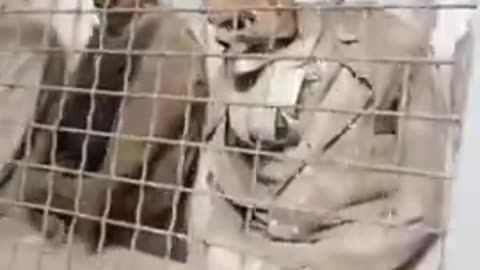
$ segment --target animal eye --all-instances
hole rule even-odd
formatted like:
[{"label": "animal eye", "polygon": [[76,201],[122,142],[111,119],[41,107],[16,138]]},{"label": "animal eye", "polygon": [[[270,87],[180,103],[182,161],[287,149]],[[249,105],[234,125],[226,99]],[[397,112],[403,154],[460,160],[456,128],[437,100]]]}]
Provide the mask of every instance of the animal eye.
[{"label": "animal eye", "polygon": [[246,27],[245,26],[244,22],[238,18],[237,17],[236,23],[234,19],[235,18],[230,18],[221,22],[218,26],[221,28],[223,28],[229,31],[236,30],[241,30]]},{"label": "animal eye", "polygon": [[256,20],[256,15],[251,11],[241,11],[239,14],[239,18],[243,23],[243,24],[248,26],[254,24]]},{"label": "animal eye", "polygon": [[243,30],[251,25],[256,21],[256,17],[255,16],[252,12],[246,11],[240,11],[237,16],[232,16],[227,18],[218,24],[218,27],[223,28],[229,31],[236,30]]}]

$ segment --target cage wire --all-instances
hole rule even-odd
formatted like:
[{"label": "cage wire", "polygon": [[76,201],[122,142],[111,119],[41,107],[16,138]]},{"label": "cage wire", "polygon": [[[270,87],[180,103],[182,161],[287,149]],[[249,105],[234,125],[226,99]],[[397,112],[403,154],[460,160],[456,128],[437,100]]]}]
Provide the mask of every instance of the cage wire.
[{"label": "cage wire", "polygon": [[[464,242],[473,242],[475,224],[480,225],[471,208],[475,199],[473,153],[476,130],[476,79],[463,73],[453,78],[460,87],[444,76],[434,79],[447,90],[437,95],[456,95],[451,91],[468,91],[464,126],[463,101],[457,110],[442,114],[402,112],[365,106],[358,109],[325,107],[317,104],[269,104],[252,94],[250,99],[228,98],[232,91],[230,84],[219,85],[217,76],[227,79],[229,73],[216,73],[216,69],[233,60],[303,61],[359,66],[400,64],[403,68],[399,106],[406,105],[411,93],[407,93],[413,71],[419,71],[418,66],[452,67],[458,61],[450,57],[390,56],[380,55],[374,59],[357,56],[315,55],[306,50],[301,53],[281,54],[264,44],[248,52],[238,53],[232,44],[217,44],[219,31],[242,28],[249,15],[294,10],[299,14],[308,9],[325,14],[347,12],[369,13],[383,10],[428,12],[457,9],[474,10],[477,4],[470,2],[449,4],[371,3],[359,1],[325,1],[295,6],[261,6],[259,1],[209,1],[216,7],[178,7],[174,0],[159,8],[146,0],[93,1],[91,7],[85,1],[42,0],[26,1],[1,1],[0,30],[7,41],[0,41],[2,105],[2,168],[0,233],[5,240],[1,245],[2,267],[6,269],[77,268],[132,268],[184,267],[192,252],[199,256],[208,256],[192,246],[215,240],[190,236],[191,217],[209,217],[203,205],[188,200],[195,196],[208,196],[234,210],[224,217],[241,216],[242,233],[259,232],[265,241],[255,248],[236,238],[216,245],[243,255],[261,257],[268,253],[269,241],[298,246],[298,253],[318,254],[303,247],[307,244],[336,236],[323,227],[296,239],[279,240],[268,236],[270,211],[279,207],[265,194],[287,192],[296,180],[291,178],[279,188],[261,177],[258,171],[272,160],[286,160],[303,168],[314,164],[323,170],[335,170],[365,182],[365,173],[381,175],[389,181],[401,181],[406,174],[416,181],[431,181],[449,187],[435,195],[448,202],[450,190],[455,187],[453,210],[443,209],[440,226],[396,224],[388,219],[380,220],[377,215],[350,210],[357,202],[331,208],[313,204],[310,208],[282,205],[280,210],[295,221],[325,219],[321,226],[332,227],[354,223],[426,233],[438,241],[427,250],[438,249],[423,257],[423,264],[403,266],[407,269],[477,269],[474,250]],[[217,140],[236,140],[242,134],[215,140],[216,125],[231,125],[223,111],[231,108],[246,108],[252,111],[268,108],[290,109],[291,114],[312,112],[310,115],[342,115],[345,120],[325,144],[331,147],[366,120],[379,116],[407,119],[448,127],[445,143],[448,150],[444,170],[430,170],[396,165],[402,154],[394,153],[392,162],[375,163],[347,156],[291,157],[285,145],[266,147],[259,138],[251,138],[253,143],[228,145]],[[212,180],[210,172],[206,175],[209,191],[199,191],[195,187],[210,152],[221,157],[207,161],[229,170],[224,161],[244,155],[238,168],[231,168],[232,181],[251,172],[246,185],[222,186],[222,180]],[[311,266],[296,265],[297,269],[313,269],[336,266],[325,259],[316,262],[310,257]],[[236,223],[216,219],[208,226],[235,231]],[[223,14],[215,29],[212,19],[207,31],[207,16]],[[465,60],[477,70],[478,50]],[[251,269],[231,261],[226,269]],[[359,78],[359,87],[369,88],[368,78]],[[294,261],[298,254],[282,253],[286,260]],[[474,41],[478,39],[478,27],[473,23],[472,34]],[[386,199],[389,195],[382,190],[375,200]],[[445,249],[445,236],[450,236],[453,244]],[[458,162],[460,171],[458,181],[453,182]],[[451,236],[446,228],[450,221],[454,230]],[[363,143],[357,139],[356,143],[367,145],[374,143],[372,139]],[[332,197],[347,191],[332,190]],[[188,21],[172,18],[180,13]],[[462,134],[462,147],[454,146]],[[270,35],[268,45],[273,45],[274,37]],[[396,216],[389,208],[385,215]],[[211,96],[227,96],[223,101]],[[198,109],[201,103],[209,108]],[[377,33],[378,38],[389,33]],[[269,77],[269,72],[257,76]]]}]

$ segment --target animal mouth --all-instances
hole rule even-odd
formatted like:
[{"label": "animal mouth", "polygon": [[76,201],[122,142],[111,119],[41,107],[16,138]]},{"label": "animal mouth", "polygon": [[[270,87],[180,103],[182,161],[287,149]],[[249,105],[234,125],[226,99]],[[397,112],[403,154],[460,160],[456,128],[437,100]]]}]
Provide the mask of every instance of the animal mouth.
[{"label": "animal mouth", "polygon": [[248,72],[246,72],[236,75],[234,81],[236,91],[237,90],[240,92],[248,91],[249,89],[255,85],[258,80],[258,79],[263,72],[265,68],[264,64],[262,66],[258,68]]},{"label": "animal mouth", "polygon": [[288,37],[276,38],[273,40],[273,44],[270,43],[271,38],[267,38],[255,41],[253,38],[246,35],[239,34],[237,37],[237,41],[245,43],[250,45],[246,49],[245,53],[266,53],[272,51],[279,50],[288,47],[296,39],[297,35],[296,33],[293,35]]}]

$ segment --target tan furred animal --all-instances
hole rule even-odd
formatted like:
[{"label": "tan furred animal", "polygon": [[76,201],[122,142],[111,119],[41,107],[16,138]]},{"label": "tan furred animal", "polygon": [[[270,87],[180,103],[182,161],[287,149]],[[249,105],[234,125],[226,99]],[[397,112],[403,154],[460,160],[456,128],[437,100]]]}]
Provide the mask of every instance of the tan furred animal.
[{"label": "tan furred animal", "polygon": [[[231,105],[209,109],[210,145],[248,148],[252,152],[259,144],[262,150],[276,152],[279,157],[269,158],[207,149],[201,153],[194,191],[225,193],[229,200],[203,194],[193,195],[191,199],[190,232],[196,244],[192,246],[190,261],[197,269],[321,269],[352,270],[361,267],[371,270],[414,269],[440,239],[438,233],[443,231],[444,179],[426,177],[413,173],[398,176],[383,170],[357,170],[336,164],[319,165],[324,159],[345,160],[367,164],[378,164],[444,173],[447,161],[448,125],[438,122],[399,117],[374,117],[345,114],[314,113],[303,110],[245,107]],[[242,58],[223,62],[210,84],[210,97],[237,102],[275,102],[288,105],[298,104],[346,110],[379,109],[405,113],[442,115],[450,112],[445,86],[436,84],[437,69],[427,65],[386,64],[342,61],[336,63],[319,61],[246,61],[250,65],[243,65]],[[414,25],[393,14],[382,11],[317,12],[301,11],[289,27],[297,33],[291,41],[273,50],[260,51],[280,55],[327,56],[339,59],[355,57],[365,58],[430,57],[428,25]],[[249,53],[248,45],[241,44],[235,31],[226,29],[223,17],[214,27],[218,38],[227,51]],[[238,6],[238,1],[221,1],[219,7]],[[268,5],[267,1],[254,1],[258,6]],[[438,265],[430,264],[427,269],[435,269]]]},{"label": "tan furred animal", "polygon": [[[26,159],[36,162],[50,164],[49,154],[52,144],[57,140],[57,164],[71,169],[97,172],[118,177],[182,187],[186,185],[192,172],[195,149],[136,139],[116,138],[105,141],[104,136],[75,134],[58,131],[55,141],[49,132],[38,132],[34,138],[32,152]],[[99,95],[91,99],[88,94],[72,94],[67,96],[64,116],[59,124],[70,127],[85,129],[92,101],[96,104],[92,117],[94,130],[109,132],[116,128],[119,134],[159,138],[196,140],[200,138],[204,106],[180,100],[173,100],[161,98],[129,97],[121,104],[119,98]],[[83,58],[76,76],[76,86],[88,89],[95,86],[101,89],[118,93],[124,90],[128,93],[148,95],[154,93],[176,96],[205,96],[207,92],[202,57],[187,57],[136,56],[117,54],[88,53]],[[136,224],[138,198],[143,197],[143,203],[140,207],[142,214],[139,221],[141,225],[177,232],[184,231],[183,208],[184,195],[174,191],[149,186],[139,187],[135,183],[106,183],[102,180],[85,176],[80,180],[83,185],[79,206],[81,212],[100,217],[108,205],[107,190],[111,190],[111,201],[107,217],[113,220]],[[187,53],[202,51],[185,22],[172,14],[159,14],[148,13],[137,15],[131,22],[117,26],[106,25],[118,31],[117,35],[105,34],[102,41],[97,36],[90,41],[93,48],[118,49],[128,49],[130,44],[132,50],[173,50]],[[112,245],[129,246],[135,229],[108,224],[103,232],[103,224],[79,219],[75,232],[94,249],[104,233],[105,246]],[[75,209],[77,175],[56,173],[52,203],[53,207],[69,210]],[[143,231],[138,234],[137,249],[161,256],[170,254],[167,236]],[[48,175],[45,171],[36,170],[29,173],[28,184],[32,184],[26,196],[27,201],[44,204],[47,197]],[[44,97],[51,104],[41,121],[48,123],[55,122],[60,96],[48,96]],[[182,260],[185,255],[184,240],[174,238],[172,254],[173,259]],[[21,174],[18,170],[10,182],[18,184]],[[32,214],[31,218],[38,224],[41,211]],[[95,76],[95,64],[99,58],[99,74]],[[82,158],[85,140],[88,157]],[[130,43],[130,26],[135,30]],[[50,228],[54,235],[56,228],[53,224]],[[104,154],[101,149],[107,147]],[[191,119],[185,121],[187,115]]]}]

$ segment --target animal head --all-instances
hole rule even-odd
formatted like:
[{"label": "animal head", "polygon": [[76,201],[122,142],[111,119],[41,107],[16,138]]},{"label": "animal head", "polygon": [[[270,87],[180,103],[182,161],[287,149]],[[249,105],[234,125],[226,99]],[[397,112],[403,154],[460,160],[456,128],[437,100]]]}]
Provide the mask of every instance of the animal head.
[{"label": "animal head", "polygon": [[[244,52],[254,50],[262,50],[265,45],[269,47],[277,45],[277,41],[284,39],[291,39],[297,34],[297,16],[296,11],[284,9],[273,10],[270,8],[284,8],[293,7],[295,0],[207,0],[207,6],[211,9],[226,9],[235,10],[235,12],[229,11],[212,11],[208,16],[208,21],[216,28],[216,41],[225,48],[224,49],[236,52]],[[255,8],[260,8],[257,10],[252,10]]]}]

